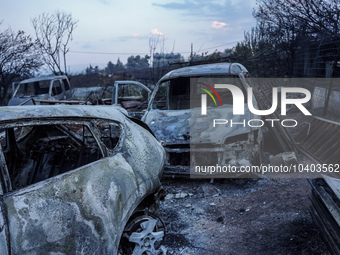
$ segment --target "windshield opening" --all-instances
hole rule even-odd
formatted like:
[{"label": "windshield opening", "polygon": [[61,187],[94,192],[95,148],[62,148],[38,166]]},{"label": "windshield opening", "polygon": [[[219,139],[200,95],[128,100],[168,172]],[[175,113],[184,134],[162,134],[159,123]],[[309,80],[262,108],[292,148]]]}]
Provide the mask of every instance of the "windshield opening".
[{"label": "windshield opening", "polygon": [[201,107],[201,100],[202,94],[212,94],[207,97],[207,107],[220,105],[221,101],[223,105],[228,104],[233,104],[233,96],[229,89],[221,89],[215,88],[215,84],[231,84],[236,86],[241,89],[244,94],[246,90],[239,77],[237,76],[201,76],[199,77],[181,77],[165,81],[160,84],[153,101],[153,108],[163,110],[180,110]]}]

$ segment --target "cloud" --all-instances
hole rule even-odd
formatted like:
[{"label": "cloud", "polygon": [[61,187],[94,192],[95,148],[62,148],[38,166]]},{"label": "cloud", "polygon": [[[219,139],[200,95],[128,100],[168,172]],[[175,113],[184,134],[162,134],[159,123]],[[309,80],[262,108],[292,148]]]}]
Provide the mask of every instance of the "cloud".
[{"label": "cloud", "polygon": [[193,0],[183,0],[185,1],[177,2],[170,2],[162,4],[157,3],[153,3],[153,6],[160,7],[167,10],[179,11],[183,11],[183,15],[196,16],[201,18],[214,17],[223,15],[225,14],[222,14],[226,8],[229,9],[232,7],[229,1],[219,1],[203,0],[199,1]]},{"label": "cloud", "polygon": [[227,16],[229,21],[230,20],[234,22],[239,22],[243,19],[247,18],[252,17],[252,13],[256,0],[199,0],[201,1],[193,0],[181,0],[177,1],[169,1],[166,3],[154,3],[151,5],[158,7],[171,11],[178,11],[186,18],[189,16],[193,16],[198,19],[211,20],[220,20],[226,19]]},{"label": "cloud", "polygon": [[91,43],[83,43],[82,45],[81,43],[81,48],[88,50],[90,49],[94,49],[93,44]]},{"label": "cloud", "polygon": [[138,33],[133,33],[131,36],[135,38],[138,38],[142,36]]},{"label": "cloud", "polygon": [[227,24],[223,22],[213,21],[213,24],[212,22],[211,27],[217,29],[221,29],[226,28]]},{"label": "cloud", "polygon": [[133,40],[144,40],[148,38],[150,36],[137,33],[131,33],[133,34],[125,35],[116,36],[107,40],[103,40],[103,41],[107,41],[110,42],[110,43],[119,41],[120,42],[127,42]]},{"label": "cloud", "polygon": [[242,39],[244,35],[244,31],[248,31],[256,24],[252,14],[256,1],[257,0],[175,0],[164,0],[164,3],[157,3],[153,2],[153,6],[164,9],[165,10],[177,14],[177,20],[178,20],[187,26],[189,24],[196,29],[188,29],[187,34],[197,33],[196,37],[204,38],[205,41],[212,42],[218,40],[224,40],[228,37],[228,41],[234,41],[237,37],[237,40]]},{"label": "cloud", "polygon": [[184,3],[177,3],[173,2],[164,4],[154,3],[152,4],[155,6],[161,7],[166,9],[179,10],[191,9],[193,6],[193,4],[187,1]]},{"label": "cloud", "polygon": [[153,29],[151,29],[152,36],[153,35],[158,35],[162,36],[165,35],[156,28]]},{"label": "cloud", "polygon": [[111,1],[107,0],[99,0],[97,1],[105,5],[110,5],[111,3]]}]

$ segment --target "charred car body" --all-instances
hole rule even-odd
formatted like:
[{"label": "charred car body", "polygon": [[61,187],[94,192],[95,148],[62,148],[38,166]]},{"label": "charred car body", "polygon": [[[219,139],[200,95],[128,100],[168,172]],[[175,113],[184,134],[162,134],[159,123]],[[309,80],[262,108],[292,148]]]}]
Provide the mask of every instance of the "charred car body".
[{"label": "charred car body", "polygon": [[0,112],[1,145],[0,151],[0,254],[118,254],[141,254],[146,250],[155,255],[164,236],[164,224],[151,212],[164,195],[160,180],[165,162],[165,153],[163,148],[150,132],[127,118],[113,106],[77,106],[57,105],[55,106],[31,106],[1,107]]},{"label": "charred car body", "polygon": [[[226,165],[239,166],[243,164],[251,165],[258,162],[260,158],[262,135],[260,128],[239,125],[231,127],[221,125],[215,129],[212,124],[213,119],[231,119],[235,122],[245,122],[256,117],[247,108],[243,116],[233,116],[233,104],[231,92],[225,89],[217,89],[213,91],[220,96],[221,107],[217,107],[222,110],[223,116],[211,111],[217,104],[210,99],[207,104],[209,114],[205,118],[201,119],[201,98],[207,87],[213,88],[215,83],[230,83],[239,88],[245,93],[250,85],[249,74],[245,67],[237,63],[219,63],[185,67],[170,72],[163,76],[157,84],[152,94],[147,111],[142,118],[165,148],[167,152],[166,174],[188,174],[190,165],[200,165],[212,162],[221,166]],[[208,152],[204,155],[194,153],[199,151]],[[193,125],[193,119],[199,121]]]},{"label": "charred car body", "polygon": [[[71,98],[71,90],[69,81],[66,75],[60,75],[58,76],[52,76],[38,77],[24,80],[18,83],[14,89],[13,95],[8,104],[10,106],[24,104],[39,104],[45,101],[49,101],[54,100],[56,101],[61,100],[67,100]],[[35,103],[30,99],[34,99]]]},{"label": "charred car body", "polygon": [[147,87],[141,83],[136,81],[115,81],[111,87],[111,85],[104,87],[96,87],[74,88],[72,91],[72,100],[88,102],[92,104],[118,105],[125,109],[128,115],[135,118],[140,119],[143,115],[148,106],[149,99],[151,94],[151,90]]}]

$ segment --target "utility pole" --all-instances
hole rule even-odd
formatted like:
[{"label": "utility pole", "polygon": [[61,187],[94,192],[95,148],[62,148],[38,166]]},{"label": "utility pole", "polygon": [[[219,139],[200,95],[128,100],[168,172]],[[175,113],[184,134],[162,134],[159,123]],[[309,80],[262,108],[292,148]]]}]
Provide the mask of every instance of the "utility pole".
[{"label": "utility pole", "polygon": [[193,43],[191,43],[191,48],[190,61],[188,62],[192,62],[193,60]]}]

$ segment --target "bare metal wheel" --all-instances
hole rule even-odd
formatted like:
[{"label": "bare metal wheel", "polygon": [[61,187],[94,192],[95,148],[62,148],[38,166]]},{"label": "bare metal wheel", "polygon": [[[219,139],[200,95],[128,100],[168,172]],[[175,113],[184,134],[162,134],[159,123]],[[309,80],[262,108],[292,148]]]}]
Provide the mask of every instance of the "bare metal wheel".
[{"label": "bare metal wheel", "polygon": [[120,245],[121,254],[136,255],[166,255],[166,249],[162,245],[165,235],[165,226],[161,219],[154,214],[148,212],[146,215],[144,211],[136,213],[128,223],[124,230]]}]

